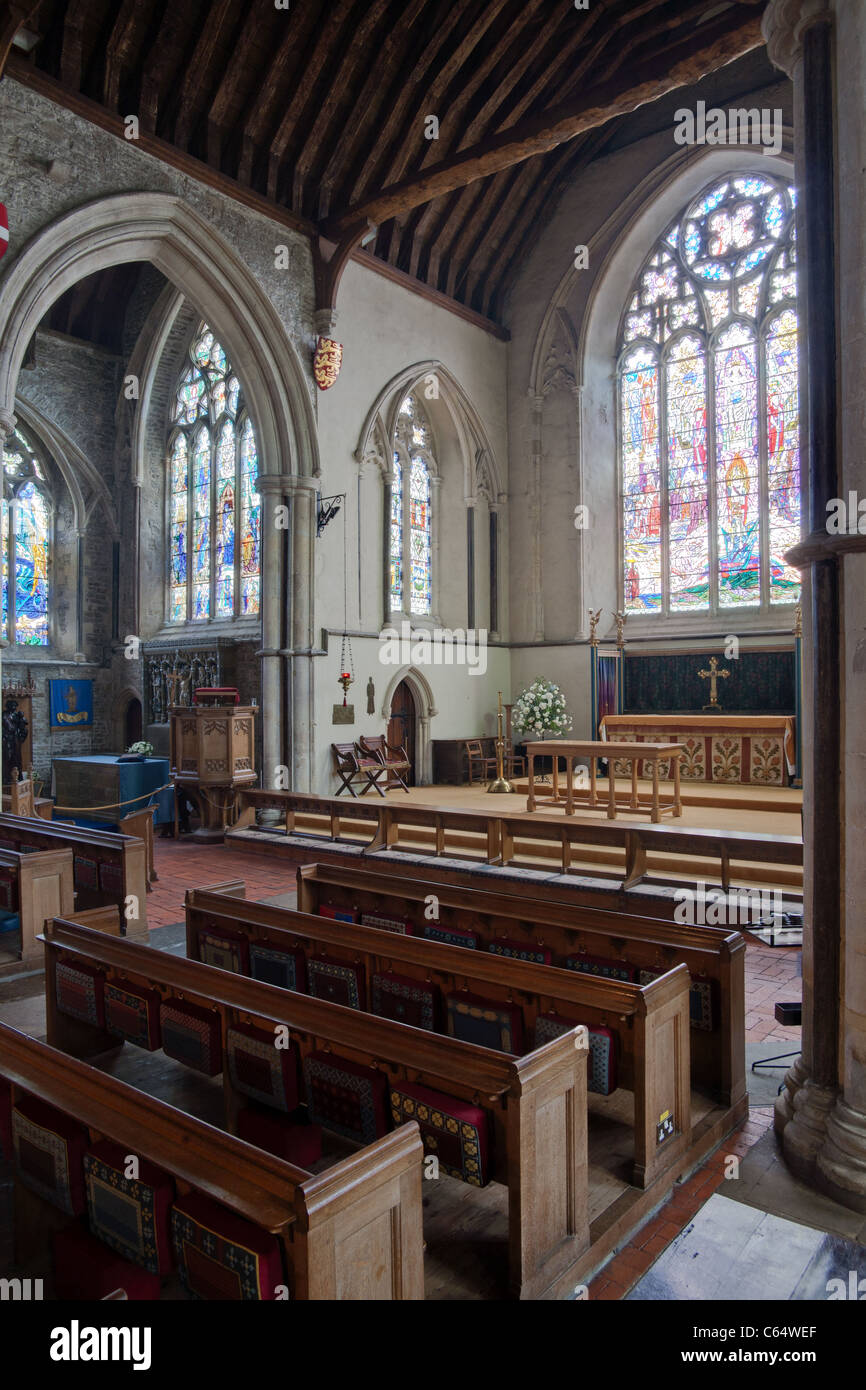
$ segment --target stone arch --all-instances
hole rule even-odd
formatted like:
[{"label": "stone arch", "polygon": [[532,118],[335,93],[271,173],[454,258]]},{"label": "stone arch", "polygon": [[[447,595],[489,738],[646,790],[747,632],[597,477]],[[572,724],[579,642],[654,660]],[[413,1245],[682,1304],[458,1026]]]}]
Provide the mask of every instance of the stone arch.
[{"label": "stone arch", "polygon": [[430,728],[430,721],[438,713],[432,689],[426,677],[418,667],[405,664],[395,672],[388,684],[383,697],[380,713],[387,727],[394,693],[404,679],[415,701],[416,713],[416,747],[414,751],[416,784],[427,785],[432,784],[432,744]]},{"label": "stone arch", "polygon": [[[14,417],[33,433],[49,453],[59,472],[71,498],[73,511],[73,523],[76,531],[84,533],[96,509],[100,508],[112,540],[119,539],[119,530],[115,506],[105,481],[87,457],[60,427],[48,419],[21,394],[15,400]],[[86,496],[81,479],[86,482],[89,492]]]}]

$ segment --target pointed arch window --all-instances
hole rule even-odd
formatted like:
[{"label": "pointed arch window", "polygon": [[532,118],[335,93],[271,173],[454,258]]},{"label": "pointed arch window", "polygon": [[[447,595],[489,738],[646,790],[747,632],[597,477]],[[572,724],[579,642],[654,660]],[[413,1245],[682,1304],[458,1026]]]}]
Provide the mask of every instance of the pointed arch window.
[{"label": "pointed arch window", "polygon": [[2,632],[10,644],[38,647],[49,644],[49,574],[51,555],[52,507],[43,463],[26,432],[18,427],[4,445],[3,456],[2,537]]},{"label": "pointed arch window", "polygon": [[168,455],[169,545],[168,622],[173,624],[254,617],[260,612],[261,566],[261,503],[257,490],[258,460],[255,431],[244,401],[243,389],[222,346],[206,324],[201,324],[189,351],[189,359],[175,393]]},{"label": "pointed arch window", "polygon": [[394,436],[389,543],[390,608],[422,617],[432,612],[432,479],[437,471],[429,421],[415,393],[411,392],[404,397],[398,412]]},{"label": "pointed arch window", "polygon": [[799,597],[799,577],[782,556],[800,537],[800,493],[795,190],[781,178],[751,174],[731,176],[706,187],[658,241],[638,276],[620,324],[618,366],[623,600],[628,613],[717,613],[795,603]]}]

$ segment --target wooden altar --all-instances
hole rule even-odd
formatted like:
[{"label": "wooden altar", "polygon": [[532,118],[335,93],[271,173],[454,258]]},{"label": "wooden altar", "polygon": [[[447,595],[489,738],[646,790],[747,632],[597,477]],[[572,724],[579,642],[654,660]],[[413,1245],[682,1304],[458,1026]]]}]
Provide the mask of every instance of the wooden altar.
[{"label": "wooden altar", "polygon": [[173,779],[179,792],[185,793],[198,804],[201,825],[192,838],[213,842],[222,839],[237,787],[254,785],[257,779],[255,767],[255,707],[227,703],[191,706],[170,706],[170,760]]},{"label": "wooden altar", "polygon": [[[701,715],[650,715],[622,714],[605,716],[600,723],[600,736],[605,741],[674,742],[682,745],[681,776],[685,781],[770,786],[787,785],[794,774],[796,765],[795,722],[793,717],[782,715],[751,716],[706,713]],[[626,770],[617,766],[617,772]]]}]

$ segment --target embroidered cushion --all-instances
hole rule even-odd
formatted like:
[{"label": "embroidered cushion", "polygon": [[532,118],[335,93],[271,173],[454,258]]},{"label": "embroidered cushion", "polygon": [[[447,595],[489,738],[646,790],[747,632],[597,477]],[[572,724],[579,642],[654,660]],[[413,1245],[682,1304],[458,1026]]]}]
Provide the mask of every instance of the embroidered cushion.
[{"label": "embroidered cushion", "polygon": [[[587,1090],[604,1095],[610,1094],[617,1088],[616,1037],[612,1031],[599,1025],[589,1027],[589,1051],[587,1077]],[[553,1012],[537,1017],[535,1028],[535,1046],[539,1047],[572,1030],[578,1025],[578,1020],[570,1020]]]},{"label": "embroidered cushion", "polygon": [[160,1015],[161,997],[159,992],[127,980],[106,981],[104,989],[105,1013],[105,1025],[109,1032],[149,1051],[153,1051],[161,1047]]},{"label": "embroidered cushion", "polygon": [[12,1136],[16,1167],[21,1181],[42,1197],[70,1215],[80,1215],[85,1209],[83,1159],[88,1143],[88,1133],[86,1128],[38,1098],[26,1096],[16,1100],[12,1114]]},{"label": "embroidered cushion", "polygon": [[701,1031],[712,1031],[715,1026],[715,1019],[713,982],[705,979],[701,980],[692,978],[689,997],[690,1005],[690,1022],[692,1027]]},{"label": "embroidered cushion", "polygon": [[199,959],[203,962],[228,971],[245,975],[249,975],[249,942],[244,934],[213,927],[200,928],[198,935],[199,949]]},{"label": "embroidered cushion", "polygon": [[88,1232],[80,1222],[73,1222],[55,1234],[53,1240],[55,1297],[60,1300],[99,1301],[120,1288],[131,1301],[159,1300],[161,1291],[160,1277],[123,1258]]},{"label": "embroidered cushion", "polygon": [[84,1160],[88,1213],[91,1233],[119,1254],[152,1274],[166,1274],[172,1265],[169,1215],[175,1191],[171,1175],[147,1160],[138,1158],[138,1179],[125,1177],[129,1156],[122,1146],[106,1139],[92,1145]]},{"label": "embroidered cushion", "polygon": [[162,1003],[160,1009],[160,1021],[163,1051],[170,1057],[210,1077],[221,1073],[223,1065],[220,1020],[218,1014],[203,1007],[170,998]]},{"label": "embroidered cushion", "polygon": [[238,1137],[296,1166],[308,1168],[322,1157],[322,1131],[320,1125],[304,1123],[294,1118],[280,1114],[272,1110],[267,1111],[251,1107],[241,1111],[238,1120]]},{"label": "embroidered cushion", "polygon": [[390,1085],[391,1116],[395,1127],[412,1119],[418,1121],[425,1152],[436,1156],[444,1172],[475,1186],[484,1186],[489,1180],[489,1134],[487,1113],[480,1107],[413,1083],[401,1082]]},{"label": "embroidered cushion", "polygon": [[372,976],[372,1012],[380,1016],[430,1031],[435,1031],[438,1012],[439,991],[437,987],[423,980],[383,971]]},{"label": "embroidered cushion", "polygon": [[358,1010],[363,1009],[365,1000],[365,973],[363,967],[327,959],[311,957],[307,962],[308,992],[314,997],[343,1005]]},{"label": "embroidered cushion", "polygon": [[545,965],[550,965],[552,960],[552,952],[547,948],[536,943],[527,942],[501,937],[489,943],[486,948],[488,952],[517,960]]},{"label": "embroidered cushion", "polygon": [[256,979],[283,988],[306,993],[306,969],[304,953],[300,950],[286,950],[264,942],[250,942],[249,953],[251,975]]},{"label": "embroidered cushion", "polygon": [[407,918],[367,912],[361,914],[361,924],[396,934],[412,935],[414,930],[412,922]]},{"label": "embroidered cushion", "polygon": [[96,967],[73,960],[60,961],[56,968],[55,995],[58,1011],[100,1028],[104,1028],[104,993],[105,977],[104,972]]},{"label": "embroidered cushion", "polygon": [[620,960],[581,953],[568,956],[566,960],[566,967],[577,972],[608,978],[624,982],[634,982],[636,977],[636,969],[633,965]]},{"label": "embroidered cushion", "polygon": [[512,1054],[520,1054],[523,1048],[523,1020],[521,1007],[502,1001],[485,999],[471,994],[461,993],[446,997],[447,1021],[447,1030],[450,1035],[465,1041]]},{"label": "embroidered cushion", "polygon": [[386,1133],[388,1125],[386,1112],[387,1080],[382,1072],[328,1053],[310,1053],[303,1061],[310,1119],[323,1127],[352,1140],[367,1144]]},{"label": "embroidered cushion", "polygon": [[118,898],[124,895],[124,880],[122,864],[103,862],[99,866],[99,880],[101,892]]},{"label": "embroidered cushion", "polygon": [[97,891],[99,884],[99,866],[97,862],[84,856],[74,855],[73,868],[74,885],[77,890],[84,890]]},{"label": "embroidered cushion", "polygon": [[276,1033],[245,1024],[235,1024],[228,1028],[226,1041],[229,1073],[233,1086],[241,1093],[285,1112],[293,1111],[298,1104],[297,1055],[294,1046],[276,1047]]},{"label": "embroidered cushion", "polygon": [[429,922],[423,926],[423,935],[428,939],[451,945],[460,946],[470,949],[478,949],[479,938],[477,934],[460,928],[445,926],[441,923]]},{"label": "embroidered cushion", "polygon": [[358,920],[357,912],[351,909],[333,906],[334,905],[320,905],[318,909],[318,915],[331,919],[355,924]]},{"label": "embroidered cushion", "polygon": [[175,1257],[184,1287],[194,1297],[207,1300],[255,1301],[275,1299],[278,1286],[285,1283],[279,1244],[276,1238],[208,1198],[194,1192],[176,1200],[171,1213],[172,1239]]}]

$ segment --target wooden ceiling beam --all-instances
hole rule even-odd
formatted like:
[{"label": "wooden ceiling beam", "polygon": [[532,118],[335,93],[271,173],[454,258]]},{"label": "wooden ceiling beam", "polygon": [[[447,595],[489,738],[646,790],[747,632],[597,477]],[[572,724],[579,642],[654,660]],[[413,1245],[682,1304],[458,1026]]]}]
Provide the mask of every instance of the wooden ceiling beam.
[{"label": "wooden ceiling beam", "polygon": [[243,13],[237,9],[237,0],[214,0],[207,11],[191,58],[187,65],[179,93],[173,139],[178,148],[188,150],[192,134],[207,102],[207,92],[220,50],[229,41]]},{"label": "wooden ceiling beam", "polygon": [[75,90],[81,87],[83,72],[83,37],[90,0],[70,0],[66,7],[63,23],[63,32],[60,65],[60,77],[63,84]]},{"label": "wooden ceiling beam", "polygon": [[259,21],[255,22],[249,20],[241,23],[238,38],[229,55],[221,80],[211,101],[206,120],[208,162],[217,168],[221,167],[222,146],[225,130],[230,125],[233,111],[238,107],[241,92],[250,82],[250,73],[254,65],[255,53],[260,41]]},{"label": "wooden ceiling beam", "polygon": [[173,0],[165,0],[165,6],[156,37],[143,61],[139,99],[140,130],[155,134],[160,116],[163,93],[170,90],[173,77],[182,66],[189,36],[195,27],[195,16],[191,6],[178,4]]},{"label": "wooden ceiling beam", "polygon": [[105,47],[105,56],[103,86],[103,104],[110,110],[119,110],[120,88],[124,72],[129,65],[145,33],[151,17],[148,7],[141,5],[140,0],[123,0],[110,36]]},{"label": "wooden ceiling beam", "polygon": [[250,183],[253,175],[253,165],[258,150],[268,145],[267,134],[276,126],[284,95],[290,88],[304,56],[311,32],[315,26],[316,14],[313,6],[309,4],[299,17],[292,14],[291,23],[285,11],[285,29],[247,113],[241,134],[241,152],[238,174],[240,182]]},{"label": "wooden ceiling beam", "polygon": [[583,133],[676,89],[694,83],[708,71],[725,64],[764,44],[758,15],[752,12],[744,19],[738,6],[736,28],[720,23],[733,12],[727,12],[714,24],[709,24],[696,42],[693,34],[688,52],[672,63],[669,52],[644,63],[616,80],[596,86],[572,101],[525,119],[506,131],[458,153],[331,219],[325,229],[328,237],[344,236],[351,227],[370,221],[377,224],[474,181],[551,150]]}]

